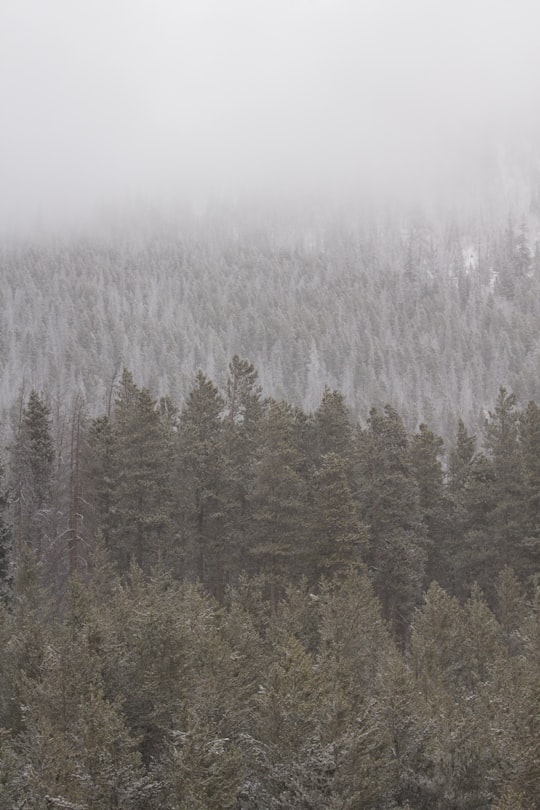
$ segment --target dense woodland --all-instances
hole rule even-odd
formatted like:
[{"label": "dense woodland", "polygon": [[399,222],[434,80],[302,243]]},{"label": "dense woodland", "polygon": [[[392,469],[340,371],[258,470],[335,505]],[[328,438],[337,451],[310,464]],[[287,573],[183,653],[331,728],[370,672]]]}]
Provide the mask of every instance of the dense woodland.
[{"label": "dense woodland", "polygon": [[201,367],[223,387],[231,356],[248,357],[257,367],[266,393],[311,411],[318,406],[325,384],[342,392],[355,417],[362,419],[372,405],[394,404],[411,431],[423,420],[447,440],[456,432],[458,415],[476,432],[502,381],[524,401],[540,401],[538,324],[540,320],[540,182],[532,185],[527,201],[509,218],[487,214],[467,217],[440,213],[366,212],[269,217],[230,208],[152,218],[150,214],[89,235],[4,242],[0,249],[0,407],[7,416],[16,398],[26,399],[32,389],[49,391],[53,407],[82,395],[94,416],[107,409],[111,387],[125,366],[157,396],[171,395],[177,403],[187,398],[195,371]]},{"label": "dense woodland", "polygon": [[[312,411],[263,394],[254,365],[234,355],[222,387],[198,371],[183,402],[156,396],[124,369],[102,413],[92,413],[81,398],[61,412],[37,390],[24,397],[5,459],[0,505],[0,565],[3,605],[0,615],[0,808],[158,808],[206,810],[290,808],[532,810],[540,793],[540,406],[500,387],[476,436],[461,420],[446,444],[427,423],[411,430],[394,406],[374,406],[357,419],[340,391],[326,387]],[[524,273],[522,285],[538,282]]]}]

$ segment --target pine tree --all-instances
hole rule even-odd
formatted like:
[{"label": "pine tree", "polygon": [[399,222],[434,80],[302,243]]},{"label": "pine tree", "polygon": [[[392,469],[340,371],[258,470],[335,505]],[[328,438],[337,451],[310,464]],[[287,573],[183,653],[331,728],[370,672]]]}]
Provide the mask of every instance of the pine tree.
[{"label": "pine tree", "polygon": [[150,566],[163,559],[168,547],[168,534],[171,513],[169,479],[168,437],[157,406],[147,389],[138,389],[128,371],[124,370],[119,386],[112,420],[114,492],[114,507],[115,523],[111,538],[113,552],[120,565],[121,570],[126,571],[132,556],[142,568],[148,571]]},{"label": "pine tree", "polygon": [[454,445],[451,451],[449,461],[449,487],[452,494],[458,499],[467,483],[468,478],[471,466],[476,450],[476,437],[469,435],[462,420],[459,418],[457,432]]},{"label": "pine tree", "polygon": [[178,437],[178,502],[185,540],[188,565],[195,568],[195,573],[199,580],[215,591],[221,591],[223,583],[223,561],[225,550],[225,537],[222,528],[224,471],[223,434],[222,413],[224,402],[215,384],[200,371],[196,375],[195,385],[189,395],[180,415]]},{"label": "pine tree", "polygon": [[307,482],[302,473],[305,468],[305,458],[300,447],[297,430],[298,425],[294,409],[282,402],[272,402],[261,426],[261,456],[257,469],[254,495],[251,552],[259,570],[268,576],[271,590],[273,610],[277,607],[278,584],[285,578],[299,573],[309,553],[306,545],[311,524]]},{"label": "pine tree", "polygon": [[492,516],[491,529],[496,549],[496,564],[500,570],[504,565],[514,565],[519,554],[519,546],[526,531],[523,497],[524,491],[519,443],[519,431],[520,415],[517,409],[517,401],[514,394],[501,387],[495,405],[494,411],[490,412],[485,431],[485,445],[493,462],[495,493],[495,506]]},{"label": "pine tree", "polygon": [[358,512],[358,506],[352,495],[347,478],[346,464],[343,458],[335,453],[328,453],[322,457],[320,467],[314,475],[313,483],[315,502],[314,540],[317,547],[313,549],[321,571],[331,572],[342,571],[350,564],[360,562],[367,554],[369,532],[361,523]]},{"label": "pine tree", "polygon": [[321,743],[329,753],[329,766],[332,770],[329,807],[372,807],[383,806],[383,797],[389,796],[391,788],[388,777],[391,767],[391,751],[386,717],[382,717],[379,693],[381,681],[385,676],[389,659],[395,651],[380,605],[365,571],[360,568],[349,572],[338,580],[324,582],[316,605],[319,613],[319,632],[320,640],[316,671],[320,680],[318,721],[320,725]]},{"label": "pine tree", "polygon": [[429,545],[426,573],[428,583],[434,579],[444,582],[448,576],[448,564],[451,551],[448,547],[448,539],[450,528],[448,519],[449,507],[444,489],[443,470],[439,457],[443,454],[444,448],[443,440],[432,432],[425,424],[421,424],[418,431],[410,440],[409,457],[413,474],[417,484],[419,503],[422,522],[425,526]]},{"label": "pine tree", "polygon": [[114,531],[116,518],[114,506],[115,476],[112,420],[109,416],[101,416],[94,419],[90,424],[88,432],[88,468],[89,490],[87,500],[93,505],[90,513],[91,527],[96,535],[99,531],[105,542],[107,548],[111,548],[112,536]]},{"label": "pine tree", "polygon": [[12,529],[8,522],[7,514],[9,503],[8,493],[4,488],[4,469],[0,464],[0,602],[8,603],[12,589],[13,579],[11,570],[12,542]]},{"label": "pine tree", "polygon": [[33,390],[24,409],[11,452],[11,478],[16,513],[15,520],[17,532],[17,549],[19,557],[24,548],[30,548],[40,556],[45,553],[52,528],[52,497],[53,465],[55,454],[50,424],[50,411],[46,402]]},{"label": "pine tree", "polygon": [[170,423],[167,408],[154,402],[148,390],[137,387],[130,372],[125,369],[117,387],[117,394],[112,415],[99,417],[90,424],[88,435],[88,447],[83,458],[85,469],[86,501],[93,504],[94,517],[89,513],[89,522],[94,532],[101,531],[107,546],[122,572],[126,573],[132,556],[146,571],[159,561],[168,561],[173,567],[176,554],[171,537],[172,496],[171,491],[173,428]]},{"label": "pine tree", "polygon": [[48,629],[39,672],[22,680],[20,698],[24,704],[23,721],[20,733],[12,739],[9,753],[16,766],[15,772],[3,787],[3,794],[11,807],[24,806],[35,809],[47,807],[132,808],[147,808],[149,795],[135,741],[130,736],[121,715],[121,708],[111,703],[104,694],[100,663],[90,648],[85,631],[73,634],[68,613],[66,624],[56,622]]},{"label": "pine tree", "polygon": [[540,569],[540,407],[534,402],[530,402],[522,415],[520,423],[520,439],[523,464],[524,494],[524,506],[526,518],[526,530],[521,539],[519,553],[514,559],[513,564],[524,581]]},{"label": "pine tree", "polygon": [[463,521],[460,530],[456,532],[455,546],[456,550],[453,566],[453,583],[452,592],[464,599],[469,595],[476,581],[484,591],[492,591],[493,585],[502,564],[491,529],[494,512],[496,508],[496,485],[493,461],[483,453],[479,453],[473,459],[467,481],[462,493]]},{"label": "pine tree", "polygon": [[235,355],[230,364],[225,396],[223,423],[224,468],[223,513],[222,530],[226,537],[227,547],[226,564],[230,572],[238,574],[249,565],[247,557],[247,538],[249,521],[251,517],[256,464],[259,451],[259,432],[263,411],[263,406],[257,372],[253,365]]},{"label": "pine tree", "polygon": [[315,442],[319,458],[330,453],[338,454],[350,466],[351,461],[353,432],[348,409],[345,404],[343,395],[338,391],[325,387],[320,405],[314,413],[314,421],[313,425]]},{"label": "pine tree", "polygon": [[367,430],[360,437],[359,461],[361,518],[370,527],[371,541],[369,559],[375,590],[382,602],[386,616],[399,634],[404,633],[410,612],[419,601],[426,563],[426,537],[420,509],[418,489],[410,463],[408,438],[400,416],[391,406],[386,406],[382,414],[375,409],[371,410]]},{"label": "pine tree", "polygon": [[490,718],[487,700],[491,700],[490,671],[502,650],[500,628],[477,589],[464,607],[435,583],[427,591],[423,608],[414,616],[410,647],[411,663],[416,675],[418,684],[425,701],[422,781],[423,807],[461,807],[473,810],[491,807],[492,780],[498,766],[497,747],[494,735],[490,733]]}]

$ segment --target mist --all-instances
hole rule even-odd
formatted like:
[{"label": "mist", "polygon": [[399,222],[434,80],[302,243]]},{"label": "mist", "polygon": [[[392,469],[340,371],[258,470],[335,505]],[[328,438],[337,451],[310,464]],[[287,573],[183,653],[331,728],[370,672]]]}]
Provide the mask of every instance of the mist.
[{"label": "mist", "polygon": [[172,0],[95,0],[90,4],[71,0],[4,0],[0,10],[0,97],[2,117],[0,132],[0,225],[2,231],[65,226],[84,222],[98,214],[142,203],[160,207],[183,202],[199,204],[209,199],[232,200],[350,199],[360,196],[404,200],[436,195],[451,202],[482,194],[505,160],[517,158],[520,167],[538,166],[540,55],[536,39],[540,9],[535,2],[456,1],[444,4],[427,0],[354,2],[346,0],[199,0],[185,3]]}]

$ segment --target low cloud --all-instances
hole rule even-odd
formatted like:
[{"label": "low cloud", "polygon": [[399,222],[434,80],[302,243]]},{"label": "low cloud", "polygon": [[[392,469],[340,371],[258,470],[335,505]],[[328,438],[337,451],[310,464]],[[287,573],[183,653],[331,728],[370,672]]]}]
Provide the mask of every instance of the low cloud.
[{"label": "low cloud", "polygon": [[245,0],[181,2],[174,0],[97,0],[85,4],[68,0],[5,0],[0,11],[0,94],[3,122],[0,132],[1,220],[3,227],[81,221],[101,206],[130,204],[140,200],[157,204],[196,198],[378,193],[399,198],[432,191],[459,196],[462,186],[478,184],[507,143],[516,145],[534,161],[538,128],[540,53],[536,41],[540,12],[536,4],[455,0],[445,6],[425,0],[371,0],[365,4],[346,0]]}]

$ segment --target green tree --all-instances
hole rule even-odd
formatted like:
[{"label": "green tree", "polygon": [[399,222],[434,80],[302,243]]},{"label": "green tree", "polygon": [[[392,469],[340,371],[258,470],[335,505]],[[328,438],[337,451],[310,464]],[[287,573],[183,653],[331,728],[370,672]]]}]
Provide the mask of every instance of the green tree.
[{"label": "green tree", "polygon": [[157,772],[164,787],[162,793],[165,803],[159,806],[172,807],[178,810],[233,810],[238,807],[237,800],[243,781],[243,759],[240,749],[227,737],[222,737],[210,719],[191,716],[184,728],[173,733],[171,742],[161,757]]},{"label": "green tree", "polygon": [[352,462],[353,434],[349,411],[345,403],[343,395],[338,390],[331,390],[326,386],[324,390],[321,402],[313,415],[314,442],[319,458],[330,453],[338,455],[347,463],[347,471],[350,479],[352,474],[350,468]]},{"label": "green tree", "polygon": [[376,593],[381,600],[385,614],[397,633],[404,633],[411,611],[420,599],[426,564],[426,535],[420,508],[418,488],[410,463],[409,442],[402,420],[394,409],[387,405],[382,413],[372,408],[367,429],[360,437],[359,459],[360,483],[359,496],[362,520],[370,527],[371,543],[368,559]]},{"label": "green tree", "polygon": [[259,432],[264,407],[261,398],[261,388],[258,384],[258,374],[253,365],[235,355],[230,363],[224,406],[223,429],[224,466],[223,509],[222,532],[226,535],[227,553],[223,562],[231,572],[238,574],[244,569],[249,567],[247,556],[248,528],[251,517],[256,464],[259,453]]},{"label": "green tree", "polygon": [[367,554],[369,534],[367,528],[361,524],[356,503],[351,492],[347,477],[346,464],[342,456],[335,453],[328,453],[321,458],[320,466],[314,475],[313,489],[315,498],[314,545],[313,551],[316,555],[321,572],[333,572],[344,569],[348,564],[360,562]]},{"label": "green tree", "polygon": [[421,518],[426,530],[428,545],[428,554],[426,570],[426,581],[430,582],[434,579],[445,584],[448,576],[448,565],[450,561],[452,550],[447,547],[450,532],[449,517],[449,505],[445,491],[442,465],[439,457],[444,453],[444,441],[432,432],[425,424],[421,424],[418,431],[410,440],[409,455],[412,471],[417,484]]},{"label": "green tree", "polygon": [[112,421],[109,416],[100,416],[91,421],[88,430],[88,454],[86,462],[88,472],[87,491],[86,499],[91,507],[89,511],[89,525],[92,536],[98,540],[97,547],[102,542],[107,550],[113,553],[113,537],[116,523],[115,498],[115,487],[116,479]]},{"label": "green tree", "polygon": [[93,810],[103,807],[125,810],[146,807],[149,795],[135,741],[130,738],[118,708],[106,700],[101,682],[99,662],[89,647],[84,628],[75,635],[69,625],[69,614],[66,624],[56,623],[49,629],[39,672],[22,680],[21,697],[25,704],[21,731],[10,742],[10,756],[17,767],[3,788],[10,807],[25,806],[37,810],[46,807],[86,807]]},{"label": "green tree", "polygon": [[478,453],[471,464],[470,472],[462,494],[462,501],[464,512],[464,519],[456,538],[456,553],[453,566],[454,574],[453,592],[466,599],[476,581],[484,591],[492,591],[495,580],[502,564],[498,552],[491,529],[493,516],[496,505],[496,490],[494,466],[492,460],[482,453]]},{"label": "green tree", "polygon": [[499,763],[496,739],[490,731],[493,718],[489,703],[492,696],[492,666],[502,652],[500,627],[477,589],[464,607],[434,582],[426,594],[424,607],[414,615],[410,649],[411,664],[425,702],[424,721],[425,732],[421,765],[423,786],[421,807],[436,807],[448,810],[457,806],[477,810],[490,808],[493,795],[493,780],[497,778]]},{"label": "green tree", "polygon": [[111,505],[114,511],[114,522],[110,534],[111,549],[122,571],[126,571],[132,556],[143,569],[148,571],[151,565],[166,558],[170,547],[169,535],[171,522],[170,460],[168,454],[171,440],[158,407],[147,389],[139,389],[134,383],[131,373],[124,370],[118,389],[111,427],[113,446],[113,469],[114,481]]},{"label": "green tree", "polygon": [[305,468],[305,459],[298,442],[296,411],[284,402],[272,402],[261,426],[261,456],[257,469],[254,493],[254,511],[252,523],[253,538],[250,550],[259,569],[268,576],[271,592],[273,610],[277,607],[278,584],[288,577],[297,575],[309,556],[307,545],[311,525],[307,482],[302,473]]},{"label": "green tree", "polygon": [[8,514],[9,498],[7,490],[4,487],[4,469],[0,464],[0,602],[7,603],[11,593],[13,581],[11,557],[12,557],[12,528],[8,520]]},{"label": "green tree", "polygon": [[521,416],[520,427],[520,440],[523,465],[524,505],[526,521],[526,530],[519,541],[519,553],[515,557],[513,563],[523,581],[540,570],[540,409],[536,403],[531,401]]},{"label": "green tree", "polygon": [[222,410],[225,404],[215,384],[200,371],[196,375],[195,383],[180,414],[178,437],[178,501],[187,550],[188,565],[195,568],[197,578],[215,592],[220,592],[223,584],[223,559],[225,551],[225,536],[222,528],[224,467]]},{"label": "green tree", "polygon": [[495,547],[494,551],[496,559],[495,564],[499,570],[505,565],[515,565],[522,539],[526,534],[525,516],[526,512],[523,501],[524,487],[519,439],[520,416],[515,395],[501,386],[495,405],[494,411],[490,412],[485,431],[485,446],[493,462],[495,503],[491,518],[490,529]]},{"label": "green tree", "polygon": [[53,466],[55,455],[50,423],[50,411],[45,401],[33,390],[24,408],[11,452],[11,479],[16,513],[17,547],[19,556],[25,547],[32,549],[40,556],[46,552],[52,529],[52,504]]},{"label": "green tree", "polygon": [[456,436],[449,456],[448,475],[448,484],[450,495],[454,504],[454,518],[460,526],[464,524],[464,509],[462,501],[464,491],[468,483],[472,465],[476,451],[476,437],[469,434],[461,418],[458,423]]},{"label": "green tree", "polygon": [[349,572],[344,577],[323,583],[319,597],[314,606],[318,608],[320,640],[316,671],[320,680],[318,717],[322,745],[331,752],[332,776],[329,807],[364,808],[383,806],[384,797],[391,795],[392,758],[387,720],[384,714],[380,692],[381,681],[386,676],[389,659],[397,652],[382,614],[381,606],[365,571],[360,568]]}]

